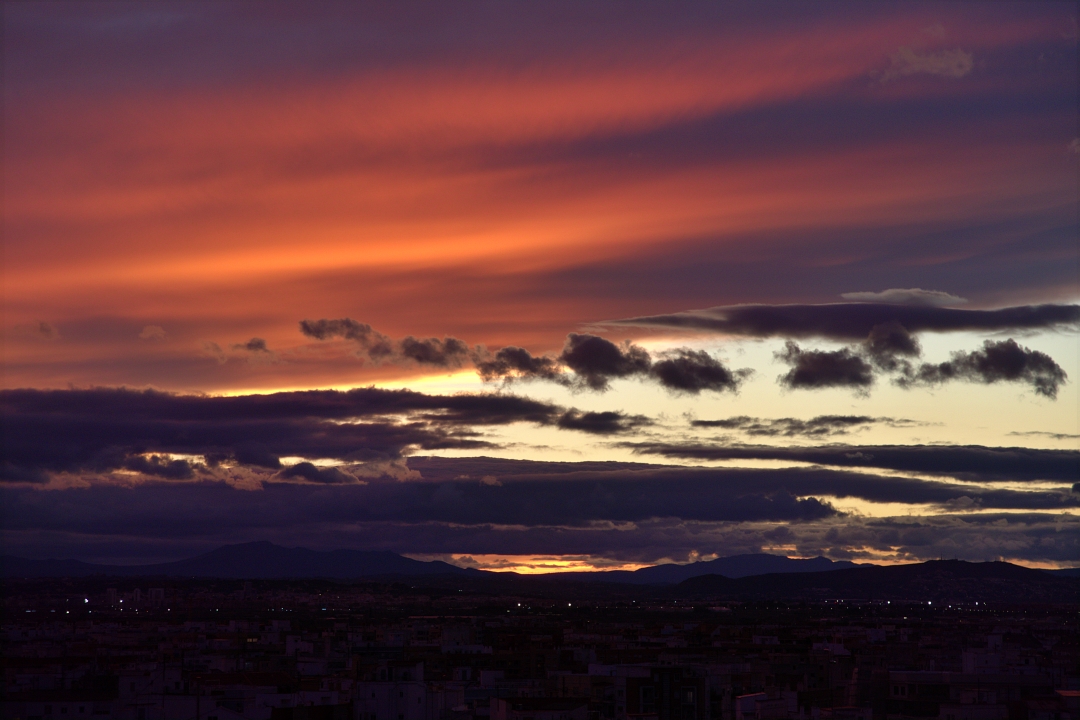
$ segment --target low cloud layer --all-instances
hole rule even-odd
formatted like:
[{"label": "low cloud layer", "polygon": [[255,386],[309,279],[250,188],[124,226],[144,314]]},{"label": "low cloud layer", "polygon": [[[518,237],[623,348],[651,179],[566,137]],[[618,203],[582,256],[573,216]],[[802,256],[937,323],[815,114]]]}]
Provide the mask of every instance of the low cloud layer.
[{"label": "low cloud layer", "polygon": [[950,476],[965,480],[986,482],[1043,480],[1072,483],[1080,474],[1080,452],[1072,450],[970,446],[904,445],[877,446],[863,445],[829,445],[809,447],[778,447],[759,445],[716,445],[695,443],[633,442],[623,444],[639,453],[674,458],[702,460],[775,460],[857,468],[882,468],[888,470]]},{"label": "low cloud layer", "polygon": [[[148,531],[136,545],[127,536],[96,523],[77,529],[10,529],[3,532],[6,551],[22,556],[172,560],[204,552],[226,543],[265,539],[285,545],[329,550],[344,547],[422,554],[444,553],[450,547],[455,553],[507,555],[584,555],[611,561],[652,563],[674,560],[685,562],[703,556],[763,552],[867,561],[884,559],[908,562],[949,557],[975,561],[1004,559],[1022,562],[1048,562],[1072,565],[1080,554],[1080,518],[1053,513],[961,514],[880,518],[842,517],[797,523],[767,521],[743,522],[701,522],[662,517],[619,527],[604,522],[582,527],[551,526],[517,527],[439,523],[354,522],[347,519],[319,521],[291,515],[278,524],[245,522],[246,513],[257,508],[228,506],[217,516],[224,520],[236,516],[237,525],[200,523],[187,532],[178,532],[175,525],[144,524]],[[205,502],[222,502],[231,497],[224,493],[200,498]],[[319,504],[298,502],[305,509],[317,509]],[[198,519],[194,508],[179,515]],[[335,495],[328,494],[322,503],[334,502]]]},{"label": "low cloud layer", "polygon": [[782,493],[798,497],[824,497],[851,498],[873,502],[953,507],[959,504],[966,509],[1050,510],[1080,507],[1080,498],[1074,497],[1069,488],[1020,490],[886,475],[864,470],[837,470],[817,468],[767,469],[678,467],[643,464],[589,463],[553,463],[483,458],[414,458],[409,463],[428,483],[440,483],[455,478],[457,473],[495,477],[506,487],[549,487],[552,493],[562,486],[568,494],[605,488],[615,492],[636,492],[640,488],[675,494],[697,494],[703,503],[713,503],[713,498]]},{"label": "low cloud layer", "polygon": [[[604,435],[617,434],[648,423],[647,418],[614,412],[583,412],[511,395],[491,394],[436,396],[410,391],[368,388],[349,391],[311,391],[228,397],[212,397],[119,389],[50,391],[24,390],[0,391],[4,440],[0,479],[11,482],[43,482],[50,473],[97,473],[124,470],[154,477],[178,479],[193,478],[195,470],[229,463],[282,471],[281,457],[360,463],[393,461],[417,449],[478,449],[492,446],[475,428],[521,422]],[[346,478],[305,468],[290,470],[280,477],[327,482]],[[199,456],[204,462],[185,459],[167,460],[166,455]]]},{"label": "low cloud layer", "polygon": [[557,426],[564,429],[578,430],[601,435],[611,435],[623,433],[634,429],[652,424],[648,418],[640,415],[629,416],[622,413],[609,411],[601,412],[583,412],[576,410],[569,410],[557,420]]},{"label": "low cloud layer", "polygon": [[[283,471],[315,482],[297,489],[295,484],[266,484],[260,491],[236,490],[221,482],[145,483],[134,489],[102,484],[77,489],[10,491],[5,527],[12,529],[57,529],[98,525],[104,531],[109,515],[93,498],[112,504],[119,495],[133,499],[130,505],[111,514],[112,531],[135,531],[137,525],[162,523],[174,533],[208,529],[218,522],[259,526],[317,520],[324,522],[443,522],[467,525],[554,526],[579,527],[598,522],[628,523],[659,517],[674,517],[700,521],[807,521],[836,515],[835,508],[812,497],[802,499],[788,490],[781,474],[760,484],[752,480],[763,472],[749,471],[749,477],[737,478],[725,472],[700,474],[595,472],[554,477],[521,474],[495,483],[472,480],[375,480],[363,485],[326,482],[316,476],[327,471],[307,462]],[[202,519],[184,518],[213,497],[216,510]],[[75,497],[83,501],[63,509]],[[244,521],[240,516],[249,512],[254,518]],[[722,482],[730,475],[734,483]]]},{"label": "low cloud layer", "polygon": [[882,417],[835,415],[823,415],[804,420],[793,418],[779,418],[767,419],[745,416],[739,416],[717,420],[691,420],[691,427],[712,428],[737,431],[753,436],[772,437],[822,437],[848,434],[854,431],[863,430],[875,426],[902,427],[912,427],[920,424],[911,420]]},{"label": "low cloud layer", "polygon": [[[1027,492],[824,469],[763,470],[686,468],[608,463],[542,463],[486,458],[412,458],[413,479],[405,482],[374,478],[362,485],[336,482],[320,477],[334,469],[303,463],[283,472],[304,476],[304,483],[267,483],[254,491],[237,489],[218,481],[172,482],[161,480],[127,487],[105,484],[59,490],[42,490],[29,486],[0,487],[5,547],[94,547],[138,536],[144,544],[176,547],[260,539],[319,547],[350,546],[419,553],[443,552],[513,554],[589,554],[644,561],[718,553],[755,552],[779,546],[837,557],[861,557],[869,550],[903,559],[937,557],[939,553],[979,560],[1000,557],[1061,561],[1073,558],[1080,547],[1080,520],[1060,512],[1080,506],[1080,496],[1067,490]],[[943,515],[878,518],[839,515],[832,498],[936,505]]]}]

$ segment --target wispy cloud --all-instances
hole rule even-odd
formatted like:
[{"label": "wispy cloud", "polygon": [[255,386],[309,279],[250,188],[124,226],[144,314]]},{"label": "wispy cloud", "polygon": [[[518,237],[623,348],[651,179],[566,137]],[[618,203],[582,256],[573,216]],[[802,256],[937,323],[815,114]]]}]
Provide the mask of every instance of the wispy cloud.
[{"label": "wispy cloud", "polygon": [[881,82],[887,82],[898,78],[921,74],[937,76],[952,79],[962,78],[969,74],[974,67],[974,59],[972,53],[958,48],[947,50],[920,50],[907,46],[899,48],[890,58],[890,64],[881,77]]}]

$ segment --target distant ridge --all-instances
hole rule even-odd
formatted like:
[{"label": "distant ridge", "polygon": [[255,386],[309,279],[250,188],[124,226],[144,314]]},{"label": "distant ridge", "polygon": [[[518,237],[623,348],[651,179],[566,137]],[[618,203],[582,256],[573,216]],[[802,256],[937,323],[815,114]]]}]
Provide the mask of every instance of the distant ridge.
[{"label": "distant ridge", "polygon": [[940,560],[906,565],[861,567],[814,573],[761,575],[736,579],[715,575],[700,576],[684,581],[671,590],[677,596],[687,598],[706,598],[812,600],[839,598],[854,600],[895,600],[909,602],[1021,602],[1080,603],[1080,579],[1003,562],[986,562],[976,563],[957,560]]},{"label": "distant ridge", "polygon": [[0,557],[0,572],[6,577],[84,577],[92,575],[194,577],[252,579],[287,578],[326,578],[343,579],[391,575],[414,576],[454,574],[474,574],[482,571],[465,569],[440,561],[427,562],[410,559],[389,551],[366,551],[348,550],[318,551],[301,548],[287,548],[264,541],[225,546],[196,557],[168,563],[128,566],[94,564],[73,560],[30,560],[9,556]]},{"label": "distant ridge", "polygon": [[[286,548],[264,540],[225,546],[196,557],[168,563],[127,566],[88,563],[76,560],[32,560],[5,555],[0,557],[0,575],[7,577],[163,576],[176,577],[249,578],[326,578],[343,579],[379,576],[471,575],[488,574],[484,571],[462,568],[440,561],[427,562],[410,559],[389,551],[364,551],[348,550],[318,551],[301,548]],[[767,554],[745,554],[687,564],[664,564],[631,571],[575,572],[549,574],[547,579],[639,585],[673,585],[691,578],[712,574],[735,578],[774,573],[794,573],[817,572],[856,567],[854,563],[823,558],[797,559]]]},{"label": "distant ridge", "polygon": [[465,588],[486,592],[551,591],[559,587],[593,588],[602,594],[637,585],[633,592],[692,598],[711,597],[793,599],[861,598],[866,599],[953,600],[1080,602],[1080,568],[1044,572],[1006,563],[971,563],[960,561],[940,561],[898,566],[859,565],[825,558],[795,559],[770,554],[747,554],[682,565],[664,564],[632,571],[574,572],[532,576],[465,569],[443,562],[413,560],[389,551],[317,550],[284,547],[263,541],[224,546],[198,556],[174,562],[132,566],[96,564],[73,560],[33,560],[0,554],[0,576],[7,578],[88,577],[95,576],[248,579],[295,579],[424,578],[425,585]]}]

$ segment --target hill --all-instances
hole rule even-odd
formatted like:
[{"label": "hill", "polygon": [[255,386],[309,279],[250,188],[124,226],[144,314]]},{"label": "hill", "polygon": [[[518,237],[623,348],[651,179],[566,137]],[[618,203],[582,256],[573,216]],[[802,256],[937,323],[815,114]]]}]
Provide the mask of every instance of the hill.
[{"label": "hill", "polygon": [[975,563],[956,560],[945,560],[906,565],[859,567],[826,572],[761,575],[734,579],[716,575],[701,576],[684,581],[671,590],[678,597],[692,599],[732,599],[823,600],[832,598],[858,600],[892,600],[908,602],[1080,602],[1080,578],[1066,577],[1002,562]]},{"label": "hill", "polygon": [[451,574],[472,575],[481,571],[463,569],[440,561],[425,562],[412,559],[387,551],[362,551],[350,550],[316,551],[303,548],[288,548],[262,541],[225,546],[196,557],[168,563],[130,566],[102,565],[70,560],[34,560],[5,556],[0,561],[0,572],[6,577],[82,577],[94,575],[236,578],[332,578],[343,579],[389,575],[412,576]]}]

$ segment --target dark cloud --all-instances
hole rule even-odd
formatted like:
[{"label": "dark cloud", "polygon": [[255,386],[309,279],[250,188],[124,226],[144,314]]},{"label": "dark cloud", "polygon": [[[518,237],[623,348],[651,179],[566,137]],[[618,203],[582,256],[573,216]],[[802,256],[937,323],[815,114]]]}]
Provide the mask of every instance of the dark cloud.
[{"label": "dark cloud", "polygon": [[337,337],[364,343],[372,336],[385,337],[378,333],[368,324],[358,322],[350,318],[337,319],[301,320],[299,326],[302,334],[317,340],[328,340]]},{"label": "dark cloud", "polygon": [[[910,372],[911,363],[907,358],[916,357],[922,352],[918,340],[895,321],[874,325],[865,340],[860,345],[831,351],[805,350],[793,341],[787,340],[784,350],[775,353],[775,357],[791,366],[790,370],[778,379],[781,384],[790,389],[851,388],[864,393],[874,384],[875,368],[888,372]],[[668,389],[698,392],[702,389],[723,390],[736,390],[740,381],[751,373],[747,370],[733,372],[704,352],[683,349],[672,353],[654,364],[650,371]]]},{"label": "dark cloud", "polygon": [[[691,468],[595,463],[536,463],[488,458],[414,458],[409,462],[425,476],[423,481],[334,482],[313,465],[301,464],[291,469],[304,483],[271,483],[256,491],[236,490],[221,482],[148,482],[132,488],[101,484],[58,491],[12,486],[0,487],[0,512],[6,549],[44,542],[108,542],[112,539],[139,537],[141,543],[207,542],[216,543],[263,539],[320,547],[353,546],[419,553],[453,551],[508,554],[583,553],[649,560],[713,553],[755,552],[780,540],[803,554],[861,553],[868,548],[902,557],[937,557],[939,548],[953,547],[947,554],[978,560],[1000,557],[1064,560],[1080,551],[1080,519],[1060,512],[1080,506],[1080,496],[1070,490],[1025,492],[822,469],[759,470]],[[946,515],[885,518],[840,516],[827,497],[937,504]],[[453,478],[499,476],[500,484]],[[1005,515],[986,512],[997,508],[1017,511]]]},{"label": "dark cloud", "polygon": [[1068,380],[1065,371],[1048,355],[1019,346],[1013,339],[984,342],[982,349],[970,352],[954,352],[950,361],[940,363],[915,365],[912,361],[922,353],[918,340],[899,323],[889,322],[875,325],[862,343],[832,351],[804,350],[788,339],[783,350],[774,355],[791,366],[791,370],[779,378],[780,384],[791,389],[811,389],[835,387],[845,387],[864,392],[874,383],[876,370],[894,375],[894,383],[904,388],[935,385],[958,380],[988,384],[1003,382],[1027,383],[1036,393],[1055,400],[1059,387]]},{"label": "dark cloud", "polygon": [[700,460],[735,460],[744,459],[789,461],[848,467],[884,468],[889,470],[953,476],[964,480],[996,482],[1045,480],[1071,482],[1080,475],[1080,452],[1072,450],[963,446],[894,445],[888,446],[832,445],[808,447],[782,447],[737,445],[733,446],[641,442],[621,444],[640,453]]},{"label": "dark cloud", "polygon": [[[52,490],[32,495],[16,492],[6,494],[13,501],[5,506],[5,529],[39,528],[57,530],[67,526],[95,526],[115,532],[128,532],[173,533],[206,532],[219,523],[255,527],[315,522],[348,523],[374,522],[583,527],[598,522],[630,523],[662,516],[706,522],[731,521],[809,521],[835,516],[835,509],[817,498],[801,496],[787,490],[781,472],[752,470],[744,478],[731,472],[705,473],[628,474],[599,472],[546,477],[542,475],[518,475],[495,484],[458,480],[345,482],[308,462],[280,471],[277,475],[301,478],[308,483],[268,483],[260,490],[234,490],[220,482],[163,483],[154,481],[131,488],[103,484],[68,490]],[[102,508],[133,491],[137,494],[130,503],[107,514]],[[76,506],[63,508],[77,498]]]},{"label": "dark cloud", "polygon": [[470,349],[463,341],[450,337],[442,339],[434,338],[419,338],[408,336],[397,342],[365,323],[361,323],[350,318],[335,319],[301,320],[300,329],[305,336],[322,341],[339,338],[354,342],[358,345],[358,353],[375,362],[413,363],[445,368],[457,368],[470,359]]},{"label": "dark cloud", "polygon": [[355,322],[351,317],[343,317],[338,320],[300,320],[300,333],[316,340],[327,340],[338,338],[355,342],[357,346],[357,353],[377,363],[390,363],[426,365],[448,368],[460,367],[469,361],[471,353],[468,345],[456,338],[418,338],[408,336],[396,342],[366,323]]},{"label": "dark cloud", "polygon": [[203,349],[206,354],[212,357],[220,364],[224,364],[228,359],[224,351],[218,343],[211,341],[205,341],[203,344]]},{"label": "dark cloud", "polygon": [[832,351],[803,350],[795,343],[789,340],[785,344],[784,350],[777,352],[774,356],[792,366],[789,372],[779,377],[779,382],[784,386],[791,389],[814,389],[840,387],[853,388],[864,391],[874,383],[873,367],[860,355],[848,348]]},{"label": "dark cloud", "polygon": [[367,356],[374,360],[378,361],[394,355],[393,341],[387,336],[373,329],[370,325],[356,321],[350,318],[335,319],[301,320],[300,329],[303,334],[314,339],[322,341],[328,340],[338,337],[358,343],[360,347]]},{"label": "dark cloud", "polygon": [[592,334],[570,333],[560,354],[556,356],[533,356],[526,348],[507,346],[490,353],[481,348],[472,349],[464,342],[453,337],[419,339],[409,336],[396,343],[366,324],[346,318],[334,320],[305,320],[300,323],[301,332],[312,339],[325,340],[337,337],[358,342],[363,355],[380,362],[414,362],[418,364],[449,368],[460,367],[471,361],[484,381],[545,380],[581,389],[607,391],[613,379],[634,377],[654,379],[667,389],[678,392],[735,391],[751,370],[732,371],[707,353],[683,348],[666,353],[655,362],[646,350],[630,342],[618,344]]},{"label": "dark cloud", "polygon": [[889,372],[904,371],[911,367],[907,358],[917,358],[921,353],[921,347],[917,338],[910,333],[900,323],[890,322],[874,326],[862,346],[863,351],[876,367]]},{"label": "dark cloud", "polygon": [[325,467],[321,468],[309,462],[304,461],[291,466],[281,471],[278,476],[286,479],[301,478],[314,483],[331,484],[345,484],[358,482],[357,478],[335,467]]},{"label": "dark cloud", "polygon": [[492,357],[479,361],[476,365],[478,373],[484,381],[490,381],[500,379],[540,379],[558,382],[566,381],[557,359],[546,356],[534,356],[524,348],[512,346],[500,348]]},{"label": "dark cloud", "polygon": [[442,340],[435,338],[418,339],[408,335],[399,343],[399,351],[402,358],[424,365],[448,368],[454,368],[459,367],[469,359],[469,348],[465,343],[455,338],[449,337]]},{"label": "dark cloud", "polygon": [[[54,529],[8,528],[3,531],[5,551],[20,556],[173,560],[205,552],[226,543],[266,539],[283,545],[331,549],[348,547],[420,554],[441,553],[452,547],[455,553],[511,555],[581,555],[633,562],[690,561],[702,556],[778,551],[777,544],[794,548],[785,552],[805,556],[825,555],[836,559],[918,561],[946,556],[975,561],[1006,559],[1024,562],[1052,562],[1073,564],[1080,553],[1080,519],[1058,513],[976,513],[870,518],[847,516],[808,522],[770,521],[690,521],[667,517],[634,522],[632,532],[617,531],[609,522],[574,527],[556,526],[509,527],[501,524],[405,523],[382,521],[317,520],[294,516],[275,516],[279,524],[259,523],[246,507],[227,504],[219,525],[199,524],[187,533],[171,522],[134,540],[118,531],[135,524],[128,520],[114,532],[101,523],[80,525],[78,518],[67,518]],[[312,494],[347,492],[353,487],[297,486]],[[227,490],[203,500],[227,503],[240,493]],[[319,517],[316,503],[302,503]],[[200,517],[185,507],[184,517]],[[95,505],[106,505],[105,498],[94,498]],[[231,525],[225,521],[235,513],[238,520]]]},{"label": "dark cloud", "polygon": [[409,460],[428,480],[454,480],[463,474],[473,477],[489,475],[507,478],[541,476],[551,479],[575,476],[579,473],[595,472],[632,474],[658,470],[682,469],[681,466],[672,465],[668,466],[651,463],[611,461],[537,461],[480,456],[464,458],[451,458],[432,456],[413,456]]},{"label": "dark cloud", "polygon": [[60,334],[57,328],[53,325],[44,321],[40,321],[37,323],[36,332],[41,337],[50,340],[55,340],[60,338]]},{"label": "dark cloud", "polygon": [[121,388],[98,388],[86,390],[0,390],[0,405],[5,417],[21,415],[74,416],[87,415],[109,420],[130,419],[141,421],[170,418],[180,421],[214,421],[287,420],[321,418],[342,420],[395,414],[420,413],[427,418],[445,418],[448,423],[498,424],[520,420],[543,422],[564,410],[552,404],[503,393],[462,394],[448,396],[430,395],[409,390],[390,390],[368,387],[345,391],[317,390],[234,396],[181,395],[152,390],[138,391]]},{"label": "dark cloud", "polygon": [[722,391],[736,391],[741,381],[753,372],[749,370],[732,371],[706,352],[681,349],[667,354],[653,364],[649,372],[662,386],[671,390],[698,393],[703,390]]},{"label": "dark cloud", "polygon": [[124,469],[133,471],[152,476],[175,480],[185,480],[194,477],[193,467],[185,459],[172,460],[158,456],[145,457],[141,456],[133,456],[125,459],[122,465]]},{"label": "dark cloud", "polygon": [[674,328],[755,337],[823,338],[835,340],[864,340],[876,326],[897,323],[909,332],[993,331],[1060,328],[1076,328],[1080,322],[1080,305],[1041,305],[1012,307],[994,310],[973,310],[920,305],[905,305],[882,303],[837,303],[814,305],[737,305],[603,322],[597,325]]},{"label": "dark cloud", "polygon": [[[617,344],[595,335],[570,333],[561,354],[556,357],[534,356],[519,347],[503,347],[491,358],[477,363],[477,370],[484,380],[542,379],[576,387],[604,391],[609,389],[611,379],[633,377],[653,379],[670,391],[696,394],[704,390],[719,392],[737,390],[741,382],[753,372],[747,369],[733,371],[706,352],[681,348],[663,354],[655,361],[645,349],[628,342]],[[573,372],[573,377],[566,373],[563,368]]]},{"label": "dark cloud", "polygon": [[739,416],[718,420],[691,420],[691,427],[716,428],[741,431],[749,435],[773,437],[779,436],[790,437],[798,436],[819,437],[848,434],[851,430],[860,430],[875,425],[884,425],[894,427],[908,427],[919,424],[909,420],[884,417],[824,415],[805,420],[789,418],[764,419],[746,416]]},{"label": "dark cloud", "polygon": [[[760,336],[781,334],[843,337],[873,318],[859,344],[836,350],[805,350],[789,339],[776,357],[792,367],[778,381],[788,389],[851,388],[864,393],[874,384],[875,371],[900,375],[896,382],[906,388],[960,379],[984,382],[1026,381],[1039,393],[1054,399],[1066,373],[1045,354],[1020,348],[1011,340],[1000,343],[987,342],[981,352],[955,355],[949,364],[914,366],[912,361],[921,355],[921,345],[910,329],[888,313],[898,313],[924,329],[967,329],[971,326],[1049,327],[1080,322],[1080,306],[1026,306],[995,311],[961,311],[966,319],[934,318],[933,313],[954,311],[929,303],[912,305],[861,303],[824,305],[734,306],[668,316],[676,326],[700,327],[694,323],[727,323],[739,333]],[[376,362],[412,363],[445,368],[458,368],[471,361],[484,381],[545,380],[583,389],[606,391],[614,378],[650,378],[672,392],[733,391],[754,371],[748,369],[732,370],[706,352],[684,348],[667,351],[654,360],[646,350],[628,341],[619,344],[589,333],[570,333],[559,356],[535,356],[522,347],[505,346],[492,354],[452,337],[419,339],[409,335],[397,343],[366,324],[347,318],[300,321],[301,333],[318,341],[339,337],[357,343],[359,353]],[[261,338],[254,338],[238,348],[270,354]],[[648,317],[611,324],[650,324]]]},{"label": "dark cloud", "polygon": [[1025,436],[1048,437],[1052,439],[1059,440],[1080,439],[1080,434],[1064,433],[1055,433],[1043,431],[1013,431],[1008,433],[1008,435],[1015,436]]},{"label": "dark cloud", "polygon": [[623,433],[652,423],[649,419],[640,415],[628,416],[618,412],[583,412],[576,410],[569,410],[557,420],[557,426],[564,429],[578,430],[594,434],[607,435]]},{"label": "dark cloud", "polygon": [[233,460],[244,465],[270,469],[278,469],[282,467],[279,457],[271,448],[263,444],[255,442],[242,442],[235,447],[232,453],[216,451],[204,454],[208,461],[217,464],[229,460]]},{"label": "dark cloud", "polygon": [[1039,394],[1055,400],[1059,387],[1066,382],[1067,376],[1063,369],[1050,357],[1044,353],[1027,349],[1019,345],[1012,339],[1001,341],[986,340],[980,350],[953,353],[951,360],[936,364],[924,364],[912,373],[899,379],[898,383],[904,386],[941,384],[948,381],[957,380],[987,384],[1002,382],[1019,382],[1028,384]]},{"label": "dark cloud", "polygon": [[167,463],[156,455],[146,459],[147,453],[202,455],[209,466],[232,462],[269,469],[281,469],[281,456],[356,462],[391,461],[417,449],[491,447],[473,428],[519,422],[609,434],[638,427],[647,420],[615,413],[578,413],[560,406],[503,394],[439,396],[368,388],[345,392],[314,391],[231,397],[211,397],[113,389],[55,391],[11,390],[0,392],[4,451],[0,463],[7,481],[33,481],[46,472],[106,472],[123,468],[154,476],[178,479],[191,477],[194,465]]},{"label": "dark cloud", "polygon": [[567,337],[565,346],[559,358],[564,365],[577,374],[583,384],[591,389],[598,390],[606,390],[609,386],[609,379],[648,374],[651,364],[651,358],[645,350],[630,343],[618,345],[596,335],[571,333]]},{"label": "dark cloud", "polygon": [[428,407],[410,409],[416,418],[438,424],[449,424],[461,426],[477,425],[481,426],[500,425],[516,422],[529,422],[541,425],[551,424],[563,408],[548,403],[508,394],[461,394],[450,396],[431,396],[415,393],[421,398],[432,398],[432,402],[422,403]]},{"label": "dark cloud", "polygon": [[[58,472],[106,472],[123,467],[140,470],[149,467],[131,457],[148,452],[193,455],[213,454],[221,463],[221,458],[268,468],[280,467],[279,457],[288,456],[356,462],[376,461],[397,458],[414,448],[483,448],[491,445],[466,428],[457,428],[422,422],[403,423],[380,421],[339,423],[322,419],[187,421],[164,417],[153,420],[109,419],[72,415],[53,417],[23,415],[5,428],[5,458],[12,466]],[[150,467],[152,474],[161,474],[156,468]]]},{"label": "dark cloud", "polygon": [[49,482],[49,475],[42,468],[23,464],[16,464],[6,459],[0,465],[0,482],[23,483],[41,484]]},{"label": "dark cloud", "polygon": [[264,339],[255,337],[245,343],[233,345],[233,349],[239,350],[243,350],[254,353],[269,353],[270,351]]},{"label": "dark cloud", "polygon": [[422,473],[426,481],[436,483],[456,478],[454,473],[498,475],[507,487],[515,487],[517,483],[551,483],[553,488],[564,482],[567,487],[615,483],[630,490],[638,485],[659,488],[669,487],[673,492],[697,492],[704,500],[716,495],[735,495],[785,493],[798,497],[823,496],[860,499],[873,502],[954,505],[966,498],[971,502],[968,509],[981,508],[1041,510],[1080,507],[1065,487],[1054,490],[1016,490],[875,474],[870,472],[813,468],[793,468],[774,470],[687,467],[613,463],[556,463],[485,458],[411,458],[410,467]]}]

